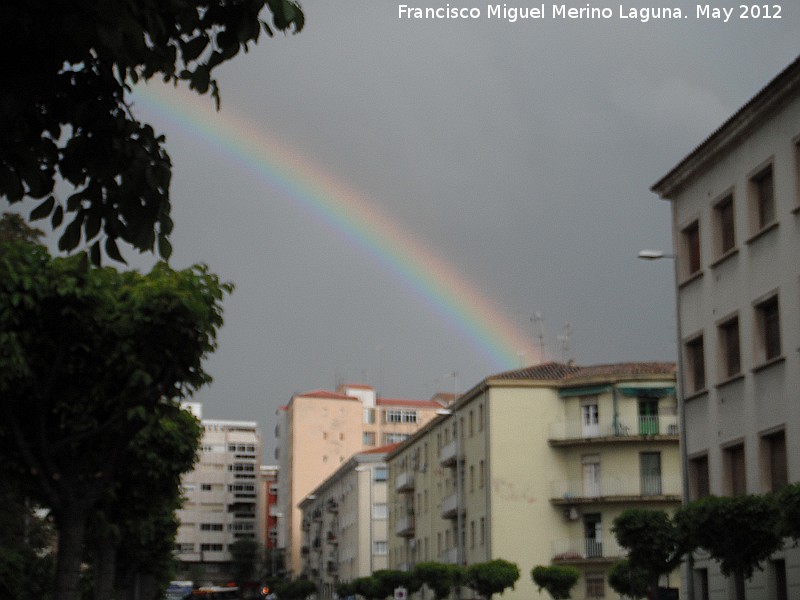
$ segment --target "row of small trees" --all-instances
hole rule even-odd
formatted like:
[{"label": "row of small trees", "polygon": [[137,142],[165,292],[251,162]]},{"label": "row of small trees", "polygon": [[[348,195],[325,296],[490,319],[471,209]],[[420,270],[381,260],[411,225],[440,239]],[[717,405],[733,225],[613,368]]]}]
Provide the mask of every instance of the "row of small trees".
[{"label": "row of small trees", "polygon": [[375,571],[371,576],[358,578],[350,582],[340,583],[336,588],[340,597],[360,595],[367,600],[382,600],[393,595],[395,589],[402,587],[411,595],[426,585],[437,600],[447,598],[456,587],[464,586],[470,588],[487,600],[497,593],[501,593],[508,588],[513,588],[520,575],[517,565],[503,559],[495,559],[484,563],[476,563],[464,568],[458,565],[433,562],[419,562],[412,571],[384,570]]},{"label": "row of small trees", "polygon": [[702,549],[717,562],[723,575],[734,577],[737,600],[744,600],[744,584],[764,562],[784,545],[787,539],[800,540],[800,484],[792,484],[775,493],[729,497],[709,496],[689,503],[670,515],[663,511],[628,510],[615,519],[613,529],[619,543],[629,551],[627,560],[614,566],[608,581],[616,591],[632,597],[642,597],[657,587],[660,576],[672,572],[687,553]]}]

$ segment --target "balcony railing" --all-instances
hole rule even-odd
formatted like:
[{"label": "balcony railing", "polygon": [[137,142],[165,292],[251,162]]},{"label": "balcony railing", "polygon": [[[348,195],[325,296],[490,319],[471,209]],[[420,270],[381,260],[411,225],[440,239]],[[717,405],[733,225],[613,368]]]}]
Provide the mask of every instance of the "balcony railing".
[{"label": "balcony railing", "polygon": [[413,515],[408,515],[398,519],[395,529],[396,535],[403,537],[413,537],[415,532],[415,519]]},{"label": "balcony railing", "polygon": [[[458,513],[458,493],[454,493],[447,496],[442,500],[440,508],[441,510],[440,514],[442,518],[456,518]],[[463,504],[460,508],[461,508],[462,515],[464,511]]]},{"label": "balcony railing", "polygon": [[[456,439],[442,447],[439,453],[439,461],[441,466],[451,466],[455,465],[457,458],[457,448],[458,444]],[[463,450],[461,453],[463,459]]]},{"label": "balcony railing", "polygon": [[408,492],[413,490],[415,486],[415,481],[414,474],[409,472],[404,472],[397,475],[395,479],[395,490],[398,492]]},{"label": "balcony railing", "polygon": [[614,498],[627,499],[632,497],[641,498],[653,497],[660,498],[665,497],[679,499],[681,494],[681,482],[679,476],[663,476],[627,477],[602,477],[598,480],[559,480],[551,483],[551,498],[559,503],[568,503],[572,501],[589,501],[600,498],[613,500]]},{"label": "balcony railing", "polygon": [[550,423],[549,439],[555,441],[576,440],[602,438],[652,436],[675,436],[679,435],[678,420],[677,415],[666,415],[662,416],[643,416],[632,418],[619,418],[615,420],[604,421],[597,424],[586,425],[582,420]]},{"label": "balcony railing", "polygon": [[441,555],[441,562],[448,564],[458,564],[458,547],[454,547],[444,551]]},{"label": "balcony railing", "polygon": [[574,562],[595,559],[618,559],[626,556],[626,552],[624,548],[620,547],[615,538],[599,540],[594,538],[572,538],[566,539],[556,540],[552,542],[553,561]]}]

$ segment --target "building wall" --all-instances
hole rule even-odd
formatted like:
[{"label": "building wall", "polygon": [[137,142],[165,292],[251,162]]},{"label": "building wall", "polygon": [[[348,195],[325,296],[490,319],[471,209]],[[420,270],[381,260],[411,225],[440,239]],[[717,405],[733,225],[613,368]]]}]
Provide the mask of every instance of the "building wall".
[{"label": "building wall", "polygon": [[353,454],[382,446],[389,436],[407,437],[433,418],[442,405],[432,401],[385,399],[376,397],[375,391],[367,386],[341,386],[336,393],[321,391],[294,396],[285,410],[285,432],[278,445],[279,451],[284,453],[281,473],[279,501],[284,520],[278,527],[286,534],[282,543],[287,552],[288,569],[297,575],[302,564],[300,553],[301,526],[299,504],[311,491],[335,471]]},{"label": "building wall", "polygon": [[261,437],[256,422],[236,421],[202,420],[203,436],[195,469],[182,478],[182,485],[186,500],[182,509],[177,512],[180,525],[176,538],[177,557],[185,574],[193,569],[204,575],[207,579],[223,581],[228,577],[229,547],[238,539],[259,539],[258,495],[259,489],[257,478],[260,469]]},{"label": "building wall", "polygon": [[[455,464],[452,460],[455,423],[460,427],[463,473],[461,498],[463,539],[461,562],[466,565],[501,557],[517,564],[522,574],[513,591],[506,591],[504,597],[526,599],[542,597],[530,579],[530,569],[539,564],[571,564],[585,574],[571,596],[577,599],[587,598],[586,574],[602,579],[603,595],[591,597],[617,598],[606,582],[607,570],[622,555],[611,533],[612,520],[626,508],[675,509],[680,503],[680,466],[673,365],[653,365],[653,373],[631,374],[643,370],[642,365],[620,365],[608,370],[599,392],[594,378],[589,389],[573,376],[571,393],[563,393],[569,386],[559,378],[541,379],[526,374],[496,380],[488,379],[461,398],[452,414],[436,419],[386,458],[390,468],[390,531],[396,534],[390,543],[389,568],[411,569],[420,560],[457,562],[457,513],[451,502],[457,488]],[[639,397],[623,397],[620,387],[656,389],[657,416],[639,419]],[[647,486],[642,487],[641,453],[660,453],[658,488],[649,477]],[[597,490],[584,490],[583,460],[588,456],[599,459],[601,476]],[[575,425],[587,400],[598,404],[598,429],[587,433]],[[599,515],[600,538],[587,544],[586,515]],[[426,445],[432,452],[432,467],[423,468]],[[410,509],[415,519],[411,531],[403,525]],[[627,430],[610,426],[630,422]]]},{"label": "building wall", "polygon": [[[708,472],[708,493],[727,495],[738,492],[761,493],[771,490],[769,447],[776,434],[785,440],[784,460],[787,464],[783,477],[789,482],[800,481],[800,404],[796,401],[800,380],[797,349],[800,345],[800,286],[798,216],[800,212],[800,83],[800,66],[796,61],[653,188],[665,199],[671,200],[673,237],[676,259],[681,339],[684,355],[685,405],[687,429],[685,438],[690,467],[688,475],[693,498],[704,492],[697,473]],[[776,582],[785,576],[789,599],[800,595],[800,554],[793,548],[777,554],[747,585],[747,599],[764,600],[779,598]],[[720,576],[715,566],[698,555],[695,580],[697,600],[720,600],[729,598],[731,583]],[[772,359],[765,355],[762,300],[777,297],[781,348]],[[773,217],[762,225],[757,211],[757,181],[767,168],[772,174],[774,206]],[[725,327],[735,317],[738,321],[740,367],[732,373],[728,369]],[[733,229],[732,247],[724,251],[720,202],[732,200]],[[741,449],[744,457],[744,485],[734,485],[732,455]],[[699,256],[694,266],[688,235],[695,227],[699,235]],[[703,367],[705,377],[699,382],[694,375]],[[702,354],[702,367],[692,358]],[[702,352],[697,351],[699,338],[703,340]],[[707,460],[708,469],[698,468]]]}]

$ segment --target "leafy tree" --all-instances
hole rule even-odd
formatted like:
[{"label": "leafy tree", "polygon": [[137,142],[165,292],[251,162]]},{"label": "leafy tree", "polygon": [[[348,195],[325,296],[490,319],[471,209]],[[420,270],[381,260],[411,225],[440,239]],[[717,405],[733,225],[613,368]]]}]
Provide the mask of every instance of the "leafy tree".
[{"label": "leafy tree", "polygon": [[95,537],[92,542],[95,547],[95,598],[102,600],[111,597],[113,587],[119,590],[132,588],[138,574],[140,583],[148,576],[157,586],[165,585],[170,580],[175,537],[179,523],[174,513],[181,505],[180,476],[193,468],[202,432],[199,422],[191,413],[173,404],[164,404],[148,415],[147,422],[129,444],[124,464],[95,514],[95,518],[101,517],[107,526],[102,530],[107,535]]},{"label": "leafy tree", "polygon": [[317,591],[317,585],[312,581],[305,578],[300,578],[280,583],[276,586],[276,594],[280,600],[303,600],[310,595]]},{"label": "leafy tree", "polygon": [[465,574],[464,569],[458,565],[433,562],[423,562],[415,564],[414,571],[415,578],[430,589],[437,600],[443,600],[449,596],[454,588],[458,586],[464,580]]},{"label": "leafy tree", "polygon": [[513,588],[520,575],[519,569],[517,565],[503,559],[496,559],[486,562],[473,564],[466,568],[466,584],[472,589],[487,600],[491,600],[492,596],[497,593],[501,593],[508,588]]},{"label": "leafy tree", "polygon": [[[32,219],[49,217],[53,229],[60,226],[68,213],[72,215],[59,240],[59,249],[75,249],[84,236],[94,262],[100,262],[101,240],[109,257],[122,261],[116,241],[121,240],[143,251],[157,249],[163,258],[171,253],[168,238],[172,230],[169,194],[171,163],[164,146],[165,140],[148,125],[137,120],[127,97],[135,83],[157,76],[166,82],[186,82],[197,94],[211,93],[219,106],[219,89],[212,75],[215,69],[258,41],[262,31],[271,36],[275,30],[300,32],[305,17],[295,0],[139,0],[135,2],[120,0],[30,0],[0,3],[0,41],[5,56],[14,58],[3,62],[0,96],[0,192],[11,204],[28,197],[43,200],[32,213]],[[64,202],[55,197],[55,182],[64,181],[73,192]],[[265,6],[271,14],[271,24],[259,17]]]},{"label": "leafy tree", "polygon": [[53,540],[53,531],[48,519],[35,509],[18,474],[4,469],[2,476],[3,483],[0,487],[0,505],[3,509],[0,513],[0,597],[9,600],[26,600],[30,598],[50,598],[52,591],[52,580],[54,569],[53,555],[48,551]]},{"label": "leafy tree", "polygon": [[539,591],[545,589],[554,600],[566,600],[570,598],[570,593],[580,577],[580,572],[575,567],[561,566],[546,566],[540,565],[533,568],[531,572],[531,576]]},{"label": "leafy tree", "polygon": [[781,512],[775,494],[763,495],[746,495],[731,497],[721,497],[711,496],[700,499],[685,506],[676,514],[675,523],[692,548],[698,547],[706,550],[712,558],[718,561],[723,575],[735,577],[737,600],[744,600],[744,582],[752,577],[755,570],[783,545]]},{"label": "leafy tree", "polygon": [[76,600],[79,593],[79,578],[87,521],[116,481],[127,455],[127,447],[147,422],[148,415],[163,405],[173,403],[211,380],[202,367],[203,358],[216,348],[216,332],[222,323],[221,301],[232,286],[222,283],[203,266],[177,271],[158,263],[148,275],[91,267],[85,253],[67,258],[51,258],[43,248],[22,243],[4,244],[0,253],[0,392],[5,415],[0,424],[0,461],[23,466],[40,499],[51,509],[59,534],[55,589],[57,600]]},{"label": "leafy tree", "polygon": [[787,486],[778,493],[777,499],[782,515],[782,527],[783,535],[796,541],[800,540],[800,483],[795,483]]},{"label": "leafy tree", "polygon": [[630,598],[644,598],[648,593],[650,589],[650,578],[648,573],[644,570],[638,567],[633,567],[629,560],[623,560],[614,564],[610,570],[608,577],[610,586],[619,594]]},{"label": "leafy tree", "polygon": [[667,512],[638,509],[628,509],[614,519],[612,530],[621,546],[628,548],[628,559],[632,567],[647,574],[650,590],[655,594],[660,576],[672,572],[680,563],[682,557],[687,550],[685,536],[679,531]]},{"label": "leafy tree", "polygon": [[45,235],[42,230],[30,227],[21,216],[15,213],[4,213],[0,219],[0,243],[5,242],[26,242],[32,244],[39,244],[41,237]]},{"label": "leafy tree", "polygon": [[367,576],[363,577],[357,578],[351,582],[353,587],[352,588],[355,593],[369,600],[383,600],[384,596],[382,587],[377,579],[372,576]]},{"label": "leafy tree", "polygon": [[261,547],[259,543],[251,539],[240,539],[231,544],[230,549],[234,578],[237,583],[241,584],[252,580],[257,566],[260,561]]},{"label": "leafy tree", "polygon": [[377,586],[376,593],[378,593],[380,598],[386,598],[394,595],[394,590],[401,586],[405,588],[410,595],[421,587],[422,582],[417,579],[413,573],[399,570],[382,569],[376,571],[372,574],[372,578],[376,581]]}]

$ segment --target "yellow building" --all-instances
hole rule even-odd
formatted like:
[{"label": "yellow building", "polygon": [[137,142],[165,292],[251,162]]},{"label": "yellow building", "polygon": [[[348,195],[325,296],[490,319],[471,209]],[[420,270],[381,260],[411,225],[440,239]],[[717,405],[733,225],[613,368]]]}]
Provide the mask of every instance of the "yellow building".
[{"label": "yellow building", "polygon": [[300,541],[302,520],[299,505],[312,491],[353,455],[361,451],[404,440],[433,418],[443,405],[443,399],[423,400],[391,399],[378,397],[373,388],[361,385],[343,385],[335,392],[320,390],[293,396],[288,405],[278,411],[282,421],[278,426],[278,457],[280,465],[278,511],[278,527],[279,547],[285,548],[288,572],[297,575],[301,569]]},{"label": "yellow building", "polygon": [[[627,508],[673,509],[680,505],[680,469],[677,407],[675,395],[675,366],[670,363],[632,363],[584,367],[554,362],[488,377],[459,398],[447,413],[437,418],[387,456],[389,487],[390,568],[410,569],[420,560],[468,564],[501,558],[517,563],[522,574],[514,590],[503,595],[526,600],[541,597],[531,580],[530,571],[536,565],[563,564],[577,567],[582,575],[572,598],[618,598],[606,581],[609,569],[623,554],[610,531],[614,517]],[[668,583],[677,587],[677,573]]]}]

